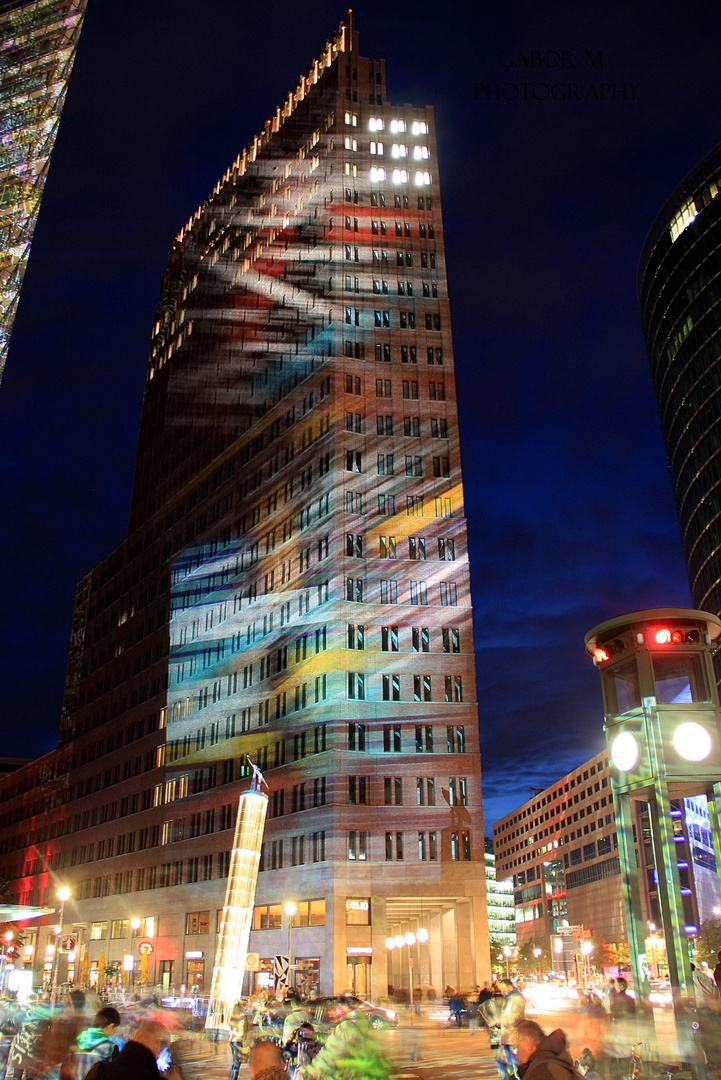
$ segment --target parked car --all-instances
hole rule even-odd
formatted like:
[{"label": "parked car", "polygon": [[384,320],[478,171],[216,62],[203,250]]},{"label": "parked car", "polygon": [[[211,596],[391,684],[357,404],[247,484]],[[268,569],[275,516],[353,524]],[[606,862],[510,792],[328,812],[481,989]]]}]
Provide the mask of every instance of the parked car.
[{"label": "parked car", "polygon": [[353,995],[340,995],[332,997],[320,998],[306,1005],[311,1015],[311,1021],[318,1031],[330,1030],[347,1017],[362,1015],[366,1017],[371,1027],[376,1030],[399,1026],[399,1021],[395,1012]]}]

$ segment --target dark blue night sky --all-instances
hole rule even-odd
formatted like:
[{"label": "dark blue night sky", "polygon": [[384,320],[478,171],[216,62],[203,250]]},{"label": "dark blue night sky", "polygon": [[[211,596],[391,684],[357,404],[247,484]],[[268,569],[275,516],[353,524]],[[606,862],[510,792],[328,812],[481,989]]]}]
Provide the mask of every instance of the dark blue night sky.
[{"label": "dark blue night sky", "polygon": [[[602,747],[600,687],[582,638],[595,623],[628,610],[666,604],[691,605],[670,485],[638,315],[634,273],[645,235],[665,200],[687,171],[721,139],[718,79],[721,17],[715,3],[519,2],[504,5],[363,0],[354,7],[362,53],[387,60],[389,100],[436,106],[470,546],[486,813],[488,824]],[[305,6],[275,0],[253,5],[229,0],[90,0],[0,395],[0,580],[3,755],[37,755],[55,746],[76,581],[125,534],[149,335],[161,278],[175,234],[343,19],[345,10],[324,0]],[[474,84],[570,84],[588,100],[475,100]],[[577,67],[502,67],[497,57],[537,52],[569,52]],[[626,100],[593,100],[589,86],[630,84]],[[605,67],[584,66],[585,55],[600,53]]]}]

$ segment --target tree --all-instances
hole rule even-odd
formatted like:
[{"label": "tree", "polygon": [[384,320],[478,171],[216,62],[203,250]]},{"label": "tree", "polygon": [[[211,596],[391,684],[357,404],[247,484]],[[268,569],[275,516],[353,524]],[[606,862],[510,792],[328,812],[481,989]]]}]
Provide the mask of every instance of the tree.
[{"label": "tree", "polygon": [[701,924],[699,933],[697,938],[698,960],[708,962],[710,967],[715,967],[718,953],[721,949],[721,917],[712,917]]},{"label": "tree", "polygon": [[628,943],[625,939],[618,942],[606,942],[602,935],[597,935],[596,939],[597,953],[598,960],[603,968],[617,967],[620,971],[630,969],[630,953]]}]

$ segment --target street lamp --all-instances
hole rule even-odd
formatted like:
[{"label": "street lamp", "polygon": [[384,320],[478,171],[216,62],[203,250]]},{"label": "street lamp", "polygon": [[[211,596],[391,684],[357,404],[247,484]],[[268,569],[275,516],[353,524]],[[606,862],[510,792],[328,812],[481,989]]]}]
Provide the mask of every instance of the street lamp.
[{"label": "street lamp", "polygon": [[54,1009],[56,999],[58,956],[59,950],[64,918],[64,911],[65,903],[71,898],[71,893],[69,889],[63,886],[58,889],[56,895],[60,902],[60,913],[59,926],[55,927],[56,939],[56,945],[53,955],[53,961],[51,981],[51,1009]]},{"label": "street lamp", "polygon": [[284,910],[288,918],[288,981],[287,985],[290,990],[292,986],[292,953],[291,949],[292,945],[292,919],[297,911],[297,906],[294,902],[290,901],[284,905]]},{"label": "street lamp", "polygon": [[509,960],[512,955],[513,949],[507,944],[503,946],[503,953],[505,957],[506,969],[506,978],[509,979]]},{"label": "street lamp", "polygon": [[409,931],[403,935],[399,934],[394,937],[388,937],[385,942],[386,947],[390,953],[396,948],[401,949],[405,946],[408,946],[409,992],[409,997],[411,1013],[411,1024],[413,1023],[414,1001],[413,969],[414,961],[411,952],[412,947],[417,943],[426,943],[429,939],[429,934],[426,928],[422,927],[415,932]]},{"label": "street lamp", "polygon": [[541,970],[541,966],[540,959],[542,955],[542,950],[538,947],[533,948],[533,954],[536,959],[538,963],[538,968],[539,980],[540,982]]},{"label": "street lamp", "polygon": [[137,934],[137,932],[141,925],[141,921],[138,917],[131,919],[130,925],[132,929],[131,946],[131,955],[133,963],[130,973],[130,978],[131,986],[134,987],[135,957],[135,941]]}]

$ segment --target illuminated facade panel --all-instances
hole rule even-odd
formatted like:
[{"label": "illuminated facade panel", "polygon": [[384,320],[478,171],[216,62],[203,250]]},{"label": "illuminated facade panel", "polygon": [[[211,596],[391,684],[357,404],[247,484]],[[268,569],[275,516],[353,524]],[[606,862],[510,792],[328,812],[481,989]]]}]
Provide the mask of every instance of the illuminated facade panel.
[{"label": "illuminated facade panel", "polygon": [[3,4],[0,8],[0,51],[3,58],[0,76],[0,380],[3,373],[24,274],[83,20],[87,0],[31,0]]},{"label": "illuminated facade panel", "polygon": [[[163,282],[149,355],[128,537],[79,585],[60,734],[75,763],[67,811],[71,831],[57,840],[52,869],[73,879],[79,921],[87,922],[98,896],[106,907],[147,910],[158,918],[158,983],[203,987],[212,967],[231,851],[230,818],[246,780],[248,754],[268,780],[268,808],[250,946],[266,966],[288,950],[281,905],[293,901],[292,978],[306,989],[384,994],[389,982],[407,989],[408,969],[390,970],[385,938],[427,926],[430,938],[417,957],[417,975],[431,985],[473,986],[489,976],[483,821],[467,539],[433,110],[388,103],[384,62],[360,57],[353,27],[342,27],[178,235]],[[22,880],[18,891],[43,890],[50,883]]]}]

